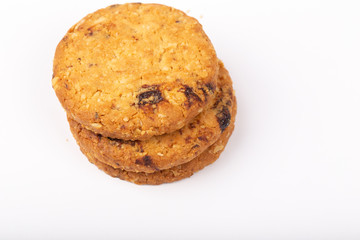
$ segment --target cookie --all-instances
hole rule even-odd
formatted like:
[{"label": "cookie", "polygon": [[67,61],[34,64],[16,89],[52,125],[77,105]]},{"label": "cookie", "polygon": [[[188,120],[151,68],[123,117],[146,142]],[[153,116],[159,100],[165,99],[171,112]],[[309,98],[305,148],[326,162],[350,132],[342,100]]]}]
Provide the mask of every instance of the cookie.
[{"label": "cookie", "polygon": [[115,177],[137,184],[145,184],[156,185],[164,183],[169,183],[183,179],[192,176],[196,172],[200,170],[209,165],[218,159],[221,153],[224,149],[231,135],[234,128],[234,117],[230,124],[215,143],[198,156],[189,162],[181,165],[175,166],[169,169],[162,170],[152,173],[132,172],[114,168],[98,160],[88,152],[82,149],[83,153],[87,156],[88,160],[109,175]]},{"label": "cookie", "polygon": [[145,140],[153,136],[172,132],[183,127],[204,109],[214,97],[218,70],[218,62],[214,48],[198,21],[179,10],[166,6],[155,4],[132,4],[115,5],[102,9],[88,15],[72,27],[60,42],[57,47],[54,59],[52,85],[62,105],[70,117],[82,124],[85,128],[108,137],[126,140]]},{"label": "cookie", "polygon": [[104,137],[84,128],[81,124],[70,118],[68,118],[71,130],[78,143],[85,151],[89,152],[97,159],[115,168],[120,168],[127,171],[138,172],[145,172],[149,173],[173,167],[187,162],[199,155],[219,138],[222,132],[227,128],[235,114],[236,108],[235,97],[232,86],[232,80],[221,62],[218,78],[218,85],[215,98],[212,105],[197,116],[188,124],[182,128],[174,132],[158,136],[154,136],[147,140],[141,141],[128,141]]}]

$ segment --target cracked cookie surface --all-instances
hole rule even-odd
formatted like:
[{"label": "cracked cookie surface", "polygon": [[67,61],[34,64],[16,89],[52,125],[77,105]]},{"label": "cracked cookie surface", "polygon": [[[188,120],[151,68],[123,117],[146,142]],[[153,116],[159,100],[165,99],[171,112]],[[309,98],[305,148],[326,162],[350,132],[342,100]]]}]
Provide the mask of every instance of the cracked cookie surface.
[{"label": "cracked cookie surface", "polygon": [[86,16],[71,28],[57,46],[54,60],[52,85],[62,105],[71,117],[88,129],[108,137],[130,140],[143,140],[148,139],[152,136],[172,132],[183,127],[208,106],[214,97],[218,70],[218,62],[215,51],[210,41],[197,20],[174,8],[156,4],[133,4],[114,5],[97,11]]},{"label": "cracked cookie surface", "polygon": [[127,171],[138,172],[145,172],[149,173],[173,167],[188,162],[200,154],[220,137],[221,133],[226,130],[232,120],[234,119],[236,111],[236,100],[232,85],[232,81],[229,74],[221,62],[218,76],[216,93],[211,105],[182,128],[171,133],[158,136],[154,136],[149,139],[141,141],[140,140],[132,141],[105,137],[86,129],[79,123],[69,117],[70,128],[77,142],[85,151],[90,153],[97,159],[102,162],[115,168],[123,169]]},{"label": "cracked cookie surface", "polygon": [[83,149],[81,149],[90,162],[97,166],[101,170],[102,170],[110,176],[119,178],[136,184],[143,185],[143,184],[156,185],[164,183],[169,183],[183,179],[192,176],[196,172],[202,169],[217,160],[224,149],[233,131],[234,127],[234,123],[235,119],[233,117],[228,127],[223,131],[219,139],[202,153],[198,156],[189,162],[171,168],[158,171],[153,173],[133,172],[123,170],[114,168],[100,161],[90,153]]}]

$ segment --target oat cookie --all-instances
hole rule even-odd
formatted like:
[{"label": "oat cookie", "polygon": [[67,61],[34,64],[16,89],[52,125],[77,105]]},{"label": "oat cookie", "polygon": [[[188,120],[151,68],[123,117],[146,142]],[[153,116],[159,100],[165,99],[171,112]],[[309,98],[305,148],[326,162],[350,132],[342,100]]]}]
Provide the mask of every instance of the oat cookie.
[{"label": "oat cookie", "polygon": [[72,27],[61,41],[57,47],[54,60],[52,85],[62,105],[71,117],[88,129],[108,137],[130,140],[145,140],[154,135],[159,135],[171,132],[181,128],[188,123],[206,107],[214,96],[218,70],[218,63],[215,51],[210,41],[197,20],[174,8],[156,4],[132,4],[115,5],[102,9],[88,15]]},{"label": "oat cookie", "polygon": [[235,97],[232,86],[232,81],[227,71],[224,67],[221,62],[218,78],[218,85],[215,98],[212,105],[197,116],[188,124],[182,128],[174,132],[158,136],[154,136],[147,140],[141,141],[128,141],[104,137],[91,131],[86,129],[80,124],[69,118],[70,127],[73,134],[78,143],[85,151],[89,152],[97,159],[115,168],[120,168],[127,171],[138,172],[145,172],[149,173],[164,169],[167,169],[180,164],[186,163],[200,154],[217,140],[223,131],[227,128],[235,114],[236,108],[236,104]]},{"label": "oat cookie", "polygon": [[96,165],[100,169],[109,175],[113,177],[117,177],[124,180],[138,184],[145,184],[156,185],[164,183],[168,183],[180,180],[189,177],[194,173],[200,170],[209,165],[218,159],[221,153],[224,149],[231,135],[234,128],[234,118],[233,118],[228,128],[223,132],[218,140],[201,154],[189,162],[184,164],[172,167],[172,168],[159,171],[152,173],[132,172],[114,168],[98,160],[89,153],[82,149],[83,153],[88,157],[89,161]]}]

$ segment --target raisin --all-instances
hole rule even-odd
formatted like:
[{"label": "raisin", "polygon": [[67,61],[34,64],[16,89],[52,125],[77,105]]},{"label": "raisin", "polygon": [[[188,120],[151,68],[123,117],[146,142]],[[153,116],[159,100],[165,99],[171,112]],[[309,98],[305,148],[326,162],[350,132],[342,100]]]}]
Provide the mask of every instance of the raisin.
[{"label": "raisin", "polygon": [[194,92],[192,88],[187,85],[183,85],[184,88],[180,89],[185,95],[187,99],[187,102],[185,104],[186,107],[190,108],[194,102],[202,102],[201,98]]},{"label": "raisin", "polygon": [[136,159],[135,164],[141,165],[152,168],[153,169],[158,170],[158,169],[154,163],[153,162],[151,157],[147,155],[143,157],[142,158]]},{"label": "raisin", "polygon": [[222,132],[225,130],[230,123],[231,119],[231,115],[228,108],[225,106],[223,106],[222,110],[216,114],[216,117],[219,124],[219,126]]},{"label": "raisin", "polygon": [[159,90],[159,86],[157,85],[153,85],[151,86],[147,85],[143,85],[142,88],[146,90],[137,96],[138,100],[138,105],[141,106],[152,104],[156,104],[165,99],[163,99],[161,91]]}]

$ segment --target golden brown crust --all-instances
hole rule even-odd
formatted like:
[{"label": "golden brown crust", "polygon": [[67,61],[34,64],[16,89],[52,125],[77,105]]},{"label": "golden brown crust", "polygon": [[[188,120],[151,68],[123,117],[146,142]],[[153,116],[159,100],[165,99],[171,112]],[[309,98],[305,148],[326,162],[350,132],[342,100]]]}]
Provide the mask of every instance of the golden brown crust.
[{"label": "golden brown crust", "polygon": [[206,107],[214,96],[218,69],[218,64],[214,48],[197,20],[188,16],[183,12],[170,7],[154,4],[125,4],[112,6],[97,11],[87,16],[71,28],[58,45],[55,53],[52,84],[62,105],[71,117],[89,129],[108,137],[132,140],[145,140],[154,135],[159,135],[171,132],[181,128],[195,117],[200,111]]},{"label": "golden brown crust", "polygon": [[218,159],[221,153],[224,149],[231,135],[234,128],[234,123],[235,119],[233,118],[228,128],[223,132],[218,140],[201,154],[189,162],[184,164],[172,167],[172,168],[159,171],[152,173],[132,172],[114,168],[98,160],[89,153],[83,149],[81,149],[86,156],[89,160],[91,162],[110,176],[119,178],[136,184],[143,185],[143,184],[156,185],[164,183],[169,183],[183,179],[192,176],[196,172],[200,170],[209,165]]},{"label": "golden brown crust", "polygon": [[188,124],[179,130],[171,133],[159,136],[154,136],[147,140],[141,141],[126,141],[118,139],[107,138],[86,129],[80,124],[68,117],[71,131],[78,143],[85,151],[91,153],[96,159],[113,167],[135,172],[145,172],[149,173],[170,168],[188,162],[200,154],[207,148],[215,142],[230,123],[231,119],[235,117],[236,108],[235,95],[233,91],[231,78],[221,62],[216,96],[215,100],[211,106],[196,117]]}]

